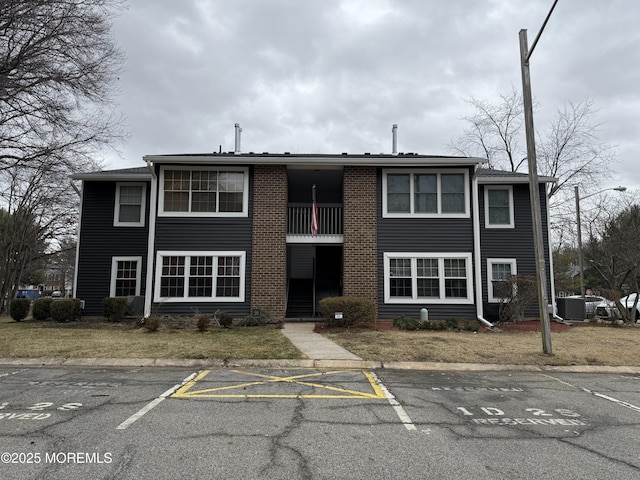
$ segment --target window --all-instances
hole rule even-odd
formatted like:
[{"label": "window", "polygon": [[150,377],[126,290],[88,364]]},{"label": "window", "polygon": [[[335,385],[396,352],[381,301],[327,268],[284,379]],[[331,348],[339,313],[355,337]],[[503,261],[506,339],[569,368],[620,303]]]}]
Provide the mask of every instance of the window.
[{"label": "window", "polygon": [[484,192],[485,204],[485,228],[514,228],[513,192],[511,186],[501,187],[485,186]]},{"label": "window", "polygon": [[472,303],[471,270],[471,253],[384,253],[384,259],[385,279],[384,283],[385,293],[385,303]]},{"label": "window", "polygon": [[114,226],[144,226],[145,222],[145,211],[146,189],[146,184],[138,183],[116,183],[116,197],[114,213]]},{"label": "window", "polygon": [[141,273],[142,257],[137,256],[131,257],[112,257],[112,267],[110,291],[110,297],[139,296],[141,287],[140,283]]},{"label": "window", "polygon": [[488,293],[488,302],[500,302],[500,289],[505,287],[505,282],[509,276],[517,274],[516,261],[515,259],[487,259]]},{"label": "window", "polygon": [[183,215],[204,216],[246,216],[248,200],[248,170],[244,168],[222,168],[218,169],[202,167],[196,170],[172,167],[161,170],[160,215],[171,216]]},{"label": "window", "polygon": [[419,216],[423,217],[440,216],[469,217],[468,207],[468,172],[440,172],[434,173],[423,171],[389,170],[383,173],[383,217],[396,217]]},{"label": "window", "polygon": [[155,301],[184,301],[188,302],[205,301],[226,301],[233,302],[244,301],[245,252],[158,252]]}]

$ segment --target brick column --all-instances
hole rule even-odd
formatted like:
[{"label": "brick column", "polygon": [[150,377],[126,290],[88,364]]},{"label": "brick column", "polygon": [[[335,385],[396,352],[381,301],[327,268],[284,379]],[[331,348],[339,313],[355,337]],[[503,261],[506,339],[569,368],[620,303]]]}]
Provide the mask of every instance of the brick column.
[{"label": "brick column", "polygon": [[344,187],[343,214],[344,221],[343,252],[344,263],[343,270],[343,295],[348,296],[356,296],[368,298],[374,301],[377,310],[377,215],[376,192],[376,169],[371,167],[344,166],[344,172],[343,183]]},{"label": "brick column", "polygon": [[285,165],[254,166],[253,189],[253,220],[252,243],[251,308],[258,308],[278,318],[284,318],[286,306],[286,242],[287,220],[287,170]]}]

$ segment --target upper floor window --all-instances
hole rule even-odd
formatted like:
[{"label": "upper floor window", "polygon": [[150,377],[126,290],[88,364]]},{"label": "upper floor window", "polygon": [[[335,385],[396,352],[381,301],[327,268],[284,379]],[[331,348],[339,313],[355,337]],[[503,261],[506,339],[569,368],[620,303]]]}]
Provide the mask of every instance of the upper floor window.
[{"label": "upper floor window", "polygon": [[144,226],[145,222],[146,183],[116,183],[116,188],[114,216],[114,226]]},{"label": "upper floor window", "polygon": [[160,214],[164,215],[229,216],[246,216],[248,200],[248,172],[246,168],[200,168],[192,170],[183,168],[172,167],[162,169],[160,179],[161,184],[160,195]]},{"label": "upper floor window", "polygon": [[466,172],[443,172],[395,170],[388,170],[383,173],[383,216],[388,217],[423,216],[442,216],[469,217],[468,200],[468,177]]},{"label": "upper floor window", "polygon": [[485,228],[514,228],[513,190],[511,186],[485,186],[484,190],[485,194]]}]

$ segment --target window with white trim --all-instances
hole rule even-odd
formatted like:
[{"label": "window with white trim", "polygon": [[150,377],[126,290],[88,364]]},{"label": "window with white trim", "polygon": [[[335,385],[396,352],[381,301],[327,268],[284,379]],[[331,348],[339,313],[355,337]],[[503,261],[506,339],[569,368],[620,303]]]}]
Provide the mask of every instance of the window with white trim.
[{"label": "window with white trim", "polygon": [[513,191],[511,186],[484,186],[485,212],[485,228],[514,228],[515,225],[514,220]]},{"label": "window with white trim", "polygon": [[491,258],[487,260],[487,274],[488,280],[487,284],[488,288],[488,301],[493,303],[500,302],[501,298],[497,295],[501,284],[507,281],[508,277],[517,274],[517,265],[515,259],[503,259]]},{"label": "window with white trim", "polygon": [[114,214],[114,226],[144,226],[145,222],[146,184],[142,183],[129,183],[129,182],[116,183],[115,205]]},{"label": "window with white trim", "polygon": [[423,217],[438,216],[469,217],[468,201],[469,197],[467,172],[453,171],[434,172],[430,170],[409,171],[405,170],[384,170],[383,175],[383,217],[396,217],[419,216]]},{"label": "window with white trim", "polygon": [[473,303],[472,294],[471,253],[384,253],[384,283],[385,303]]},{"label": "window with white trim", "polygon": [[210,301],[239,302],[244,301],[245,267],[245,252],[174,252],[162,251],[157,254],[155,301]]},{"label": "window with white trim", "polygon": [[141,287],[141,275],[142,257],[138,256],[132,256],[128,257],[112,257],[112,264],[110,290],[110,297],[139,296]]},{"label": "window with white trim", "polygon": [[160,170],[160,215],[169,216],[187,215],[200,216],[246,216],[248,208],[248,172],[247,168],[225,167],[216,168],[208,167],[200,167],[196,169],[190,169],[182,167],[167,167]]}]

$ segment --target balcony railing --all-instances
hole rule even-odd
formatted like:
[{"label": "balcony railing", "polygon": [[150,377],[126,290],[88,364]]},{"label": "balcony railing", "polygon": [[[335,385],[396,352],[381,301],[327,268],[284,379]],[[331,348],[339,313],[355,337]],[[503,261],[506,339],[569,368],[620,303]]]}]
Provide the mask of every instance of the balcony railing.
[{"label": "balcony railing", "polygon": [[[318,204],[318,228],[317,235],[343,235],[343,209],[341,204]],[[287,233],[290,235],[311,235],[312,204],[292,203],[288,205],[288,222]]]}]

